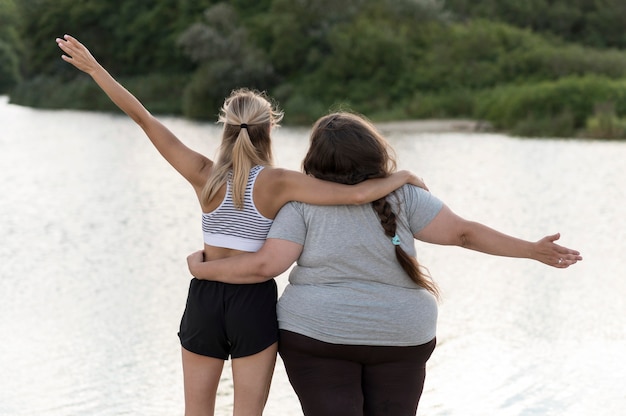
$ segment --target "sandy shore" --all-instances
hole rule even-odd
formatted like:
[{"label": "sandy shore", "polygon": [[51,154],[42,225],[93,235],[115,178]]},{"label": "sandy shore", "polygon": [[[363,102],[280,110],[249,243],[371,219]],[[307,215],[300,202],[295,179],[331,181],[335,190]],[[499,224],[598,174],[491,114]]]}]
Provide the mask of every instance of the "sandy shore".
[{"label": "sandy shore", "polygon": [[463,132],[486,131],[491,128],[488,123],[475,120],[463,119],[429,119],[425,120],[413,120],[376,123],[376,126],[382,131],[407,132]]}]

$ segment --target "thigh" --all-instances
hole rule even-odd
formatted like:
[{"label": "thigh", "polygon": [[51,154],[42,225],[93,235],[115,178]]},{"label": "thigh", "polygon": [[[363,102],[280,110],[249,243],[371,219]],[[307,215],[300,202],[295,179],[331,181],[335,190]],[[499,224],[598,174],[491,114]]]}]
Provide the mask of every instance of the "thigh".
[{"label": "thigh", "polygon": [[435,340],[422,345],[406,347],[368,347],[373,350],[368,354],[370,358],[364,366],[363,375],[363,394],[365,399],[364,416],[415,416],[423,389],[426,371],[426,363],[435,348]]},{"label": "thigh", "polygon": [[232,360],[232,366],[234,389],[234,416],[261,416],[268,397],[271,382],[275,366],[277,349],[277,343],[274,344],[262,351],[256,354]]},{"label": "thigh", "polygon": [[182,348],[182,357],[184,386],[185,408],[185,415],[190,416],[210,416],[214,414],[216,393],[223,367],[224,361],[220,359],[197,354],[189,351]]},{"label": "thigh", "polygon": [[329,344],[296,333],[280,330],[279,349],[289,380],[300,401],[305,416],[363,416],[363,399],[361,387],[361,365],[334,351],[337,346]]}]

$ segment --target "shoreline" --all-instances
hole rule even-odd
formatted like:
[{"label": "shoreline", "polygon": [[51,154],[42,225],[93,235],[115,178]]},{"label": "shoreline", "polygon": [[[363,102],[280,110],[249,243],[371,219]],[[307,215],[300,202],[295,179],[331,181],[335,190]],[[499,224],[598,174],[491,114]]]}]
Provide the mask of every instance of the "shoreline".
[{"label": "shoreline", "polygon": [[[421,133],[444,132],[477,132],[492,131],[492,126],[488,122],[469,119],[438,119],[424,119],[404,120],[377,122],[373,122],[376,127],[382,131],[406,133]],[[6,105],[11,103],[8,95],[0,94],[0,104]],[[16,104],[11,104],[22,107],[38,109],[37,107],[33,107]],[[86,111],[101,112],[96,110],[88,110]],[[180,115],[173,115],[175,117],[184,117]],[[171,115],[163,115],[167,117]]]},{"label": "shoreline", "polygon": [[376,127],[383,131],[422,133],[437,132],[471,132],[492,131],[491,125],[487,122],[468,119],[421,119],[419,120],[408,120],[381,122],[374,123]]}]

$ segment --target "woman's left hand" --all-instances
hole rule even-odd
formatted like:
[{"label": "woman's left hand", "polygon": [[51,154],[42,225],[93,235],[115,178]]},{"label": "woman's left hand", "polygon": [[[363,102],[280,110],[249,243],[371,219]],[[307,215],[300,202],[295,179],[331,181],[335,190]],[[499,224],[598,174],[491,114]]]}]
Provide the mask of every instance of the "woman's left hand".
[{"label": "woman's left hand", "polygon": [[558,233],[543,238],[535,243],[536,250],[535,259],[545,264],[558,268],[566,268],[582,260],[582,257],[578,251],[561,246],[554,242],[560,238],[560,233]]}]

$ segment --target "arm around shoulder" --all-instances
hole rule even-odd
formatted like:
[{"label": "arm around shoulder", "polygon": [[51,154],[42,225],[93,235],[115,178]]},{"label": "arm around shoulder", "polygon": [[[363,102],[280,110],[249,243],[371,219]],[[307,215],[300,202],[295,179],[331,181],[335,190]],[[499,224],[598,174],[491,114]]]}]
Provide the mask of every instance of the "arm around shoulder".
[{"label": "arm around shoulder", "polygon": [[423,181],[409,171],[399,171],[385,178],[370,179],[354,185],[349,185],[318,179],[299,172],[283,169],[272,169],[283,202],[296,201],[318,205],[358,205],[371,202],[384,197],[407,183],[426,188]]}]

